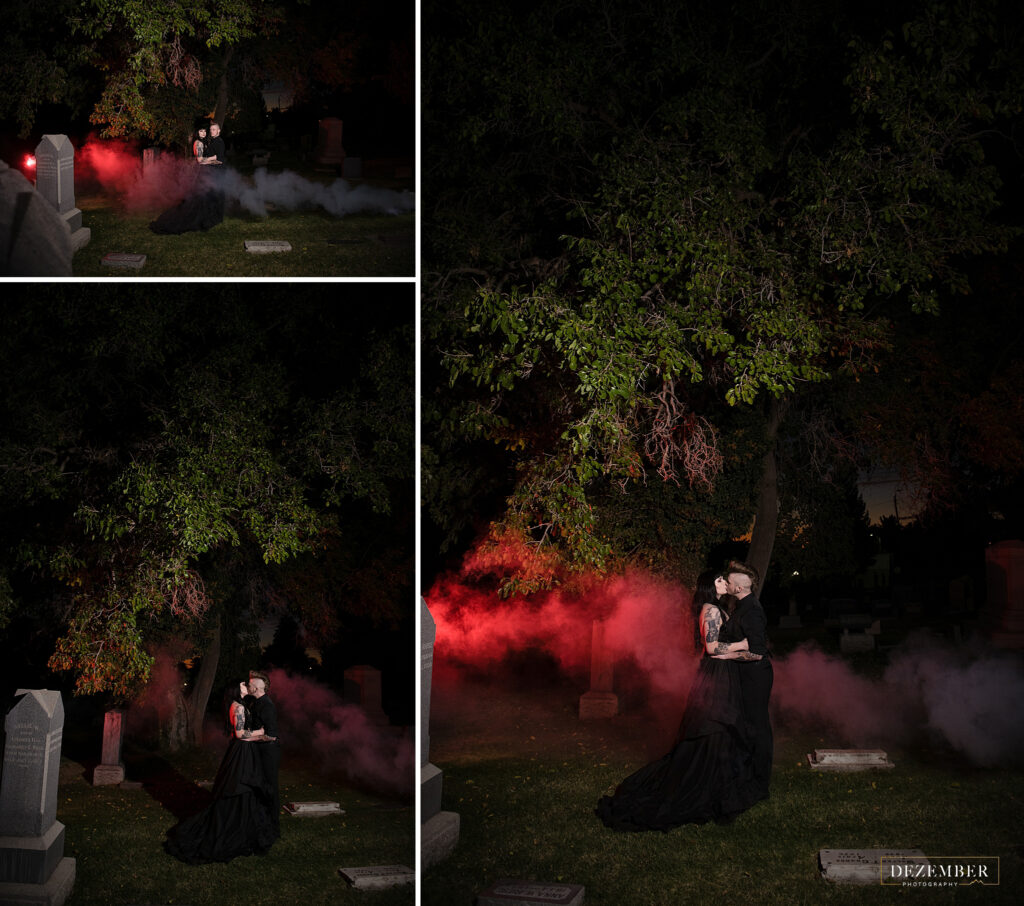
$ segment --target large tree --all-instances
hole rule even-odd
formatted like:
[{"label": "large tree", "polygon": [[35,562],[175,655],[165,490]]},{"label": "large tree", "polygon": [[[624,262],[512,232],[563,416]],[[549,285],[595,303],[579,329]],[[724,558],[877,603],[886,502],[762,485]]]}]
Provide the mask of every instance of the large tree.
[{"label": "large tree", "polygon": [[[780,510],[779,444],[811,446],[828,420],[829,401],[811,412],[807,388],[872,374],[893,341],[892,318],[904,311],[934,316],[942,298],[965,290],[964,257],[1003,249],[1012,231],[999,217],[1000,168],[1013,153],[1004,137],[1019,119],[1021,16],[1008,3],[873,5],[837,15],[831,4],[766,4],[753,1],[740,8],[639,6],[574,18],[572,2],[536,10],[500,61],[462,85],[443,68],[426,79],[427,90],[451,113],[478,111],[459,127],[465,139],[458,178],[436,204],[426,270],[433,284],[438,344],[448,376],[480,388],[463,404],[470,432],[502,442],[516,453],[503,522],[543,545],[554,540],[576,564],[603,565],[622,548],[598,530],[597,502],[609,482],[628,488],[656,476],[710,492],[729,455],[727,408],[745,408],[759,425],[743,450],[759,450],[758,480],[745,510],[754,523],[749,557],[763,574],[768,568]],[[495,50],[484,42],[428,48],[428,60],[455,54],[481,60]],[[492,172],[494,193],[474,202],[466,189]],[[500,216],[485,201],[495,197],[509,205]]]},{"label": "large tree", "polygon": [[[0,621],[44,617],[50,639],[57,635],[49,667],[73,674],[77,693],[104,693],[125,701],[146,684],[156,646],[175,638],[182,657],[199,655],[203,663],[186,706],[193,740],[198,736],[223,644],[229,648],[281,604],[331,637],[323,608],[339,604],[291,594],[286,562],[302,557],[307,572],[337,560],[336,549],[361,543],[360,523],[408,506],[412,468],[411,306],[369,291],[362,304],[379,305],[378,315],[341,320],[325,301],[297,302],[292,294],[267,289],[258,300],[204,302],[193,288],[163,288],[155,293],[124,290],[102,303],[90,288],[51,288],[39,299],[18,287],[2,312],[2,442],[5,593],[0,601]],[[408,538],[394,538],[381,545],[384,550],[410,548]],[[395,600],[381,606],[382,618],[393,619]],[[223,637],[224,626],[234,627],[235,639]]]},{"label": "large tree", "polygon": [[76,116],[86,112],[104,137],[143,137],[170,145],[186,145],[198,119],[210,118],[235,130],[263,128],[263,90],[270,81],[286,86],[296,101],[319,105],[337,92],[379,80],[391,96],[405,103],[413,87],[412,51],[413,6],[405,1],[390,9],[366,2],[347,5],[343,14],[327,0],[86,0],[61,0],[55,4],[17,4],[5,21],[0,64],[0,114],[12,117],[24,135],[31,131],[39,110],[47,104],[67,104]]}]

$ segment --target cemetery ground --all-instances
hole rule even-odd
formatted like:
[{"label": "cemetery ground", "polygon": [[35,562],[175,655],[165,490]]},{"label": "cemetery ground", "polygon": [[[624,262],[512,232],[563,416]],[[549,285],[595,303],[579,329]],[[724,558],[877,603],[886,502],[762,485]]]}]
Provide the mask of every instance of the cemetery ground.
[{"label": "cemetery ground", "polygon": [[[271,210],[266,218],[257,217],[229,204],[223,222],[208,230],[172,235],[154,234],[148,226],[163,210],[126,211],[115,197],[94,189],[76,189],[76,204],[83,214],[83,225],[91,230],[90,242],[73,256],[74,277],[134,278],[145,277],[212,277],[235,278],[262,277],[412,277],[415,273],[415,213],[397,214],[355,213],[336,218],[320,208],[299,211]],[[147,256],[142,269],[105,266],[102,258],[111,252]],[[257,254],[245,251],[246,240],[280,240],[289,243],[292,251]],[[297,160],[281,162],[308,180],[330,183],[338,177],[317,172]],[[411,188],[411,180],[381,176],[364,181],[373,187],[400,190]],[[348,180],[355,187],[361,180]]]},{"label": "cemetery ground", "polygon": [[[661,727],[661,741],[651,740],[651,717],[627,712],[608,720],[578,720],[579,687],[563,683],[514,691],[506,684],[446,685],[435,680],[432,693],[430,761],[443,770],[443,809],[460,814],[460,839],[450,857],[423,871],[423,906],[471,906],[476,895],[501,878],[584,885],[586,906],[676,906],[681,903],[828,904],[1020,902],[1024,845],[1020,816],[1024,800],[1024,771],[975,768],[954,754],[925,746],[886,749],[895,769],[826,774],[810,770],[805,757],[816,748],[843,747],[822,727],[775,725],[775,756],[771,796],[729,825],[684,826],[668,832],[618,833],[605,828],[593,812],[599,796],[610,794],[622,779],[666,750],[675,726]],[[837,885],[820,878],[816,856],[821,849],[918,849],[931,856],[1000,856],[1000,886],[915,889],[880,885]]]},{"label": "cemetery ground", "polygon": [[210,797],[196,782],[214,779],[221,753],[207,750],[172,756],[138,748],[126,740],[124,754],[128,781],[142,782],[142,789],[123,789],[118,786],[91,786],[92,762],[68,757],[68,752],[87,752],[98,744],[93,737],[76,745],[66,738],[57,803],[57,819],[66,825],[65,855],[76,858],[76,881],[67,906],[117,906],[121,904],[246,904],[310,906],[357,903],[373,906],[409,906],[415,901],[412,883],[377,892],[352,889],[338,873],[338,868],[384,865],[414,866],[414,805],[358,789],[322,774],[285,753],[280,772],[281,801],[338,801],[346,814],[339,816],[299,818],[281,814],[281,836],[268,855],[237,858],[227,864],[185,865],[163,851],[166,831],[182,817],[200,810]]}]

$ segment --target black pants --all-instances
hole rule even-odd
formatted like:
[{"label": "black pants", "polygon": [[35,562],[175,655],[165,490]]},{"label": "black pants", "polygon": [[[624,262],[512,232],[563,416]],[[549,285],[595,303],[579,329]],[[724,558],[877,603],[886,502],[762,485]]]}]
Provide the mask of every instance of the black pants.
[{"label": "black pants", "polygon": [[279,784],[279,768],[281,756],[280,742],[256,743],[265,778],[269,801],[268,805],[276,838],[280,836],[280,807]]},{"label": "black pants", "polygon": [[769,715],[769,702],[773,681],[773,670],[770,659],[766,658],[759,661],[741,663],[740,677],[746,730],[753,749],[753,772],[757,792],[761,798],[768,798],[773,758],[773,735]]}]

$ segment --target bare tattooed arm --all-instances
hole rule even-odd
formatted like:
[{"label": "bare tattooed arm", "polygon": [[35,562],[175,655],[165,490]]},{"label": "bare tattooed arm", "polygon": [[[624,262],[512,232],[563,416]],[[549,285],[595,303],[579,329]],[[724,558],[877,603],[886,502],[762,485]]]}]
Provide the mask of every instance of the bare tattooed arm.
[{"label": "bare tattooed arm", "polygon": [[723,621],[721,611],[713,605],[706,605],[702,608],[701,620],[705,649],[709,655],[725,659],[748,660],[759,660],[761,656],[748,652],[748,641],[744,639],[737,642],[729,643],[718,641]]},{"label": "bare tattooed arm", "polygon": [[231,706],[231,720],[235,737],[245,741],[257,740],[264,736],[263,729],[251,730],[246,727],[245,710],[243,705],[238,702],[233,702]]}]

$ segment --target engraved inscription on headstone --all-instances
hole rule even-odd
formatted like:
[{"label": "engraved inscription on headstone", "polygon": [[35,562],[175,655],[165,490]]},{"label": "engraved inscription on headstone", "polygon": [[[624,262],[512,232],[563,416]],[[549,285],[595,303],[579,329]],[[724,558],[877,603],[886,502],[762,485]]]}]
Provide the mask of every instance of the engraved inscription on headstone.
[{"label": "engraved inscription on headstone", "polygon": [[807,755],[808,763],[812,770],[844,772],[879,769],[890,769],[895,766],[888,758],[886,752],[882,750],[866,749],[818,749]]},{"label": "engraved inscription on headstone", "polygon": [[818,856],[818,864],[821,875],[826,880],[838,883],[861,884],[880,884],[882,880],[882,861],[884,856],[886,860],[906,865],[913,864],[928,864],[928,859],[921,850],[910,850],[865,849],[863,850],[820,850]]},{"label": "engraved inscription on headstone", "polygon": [[74,148],[66,135],[44,135],[35,150],[36,162],[36,189],[61,215],[70,230],[73,252],[88,244],[92,231],[82,226],[82,212],[75,206],[74,183]]},{"label": "engraved inscription on headstone", "polygon": [[63,857],[64,825],[55,820],[64,714],[60,692],[46,690],[18,690],[16,700],[5,718],[6,744],[0,781],[0,903],[31,903],[62,904],[70,893],[75,878],[75,860]]}]

